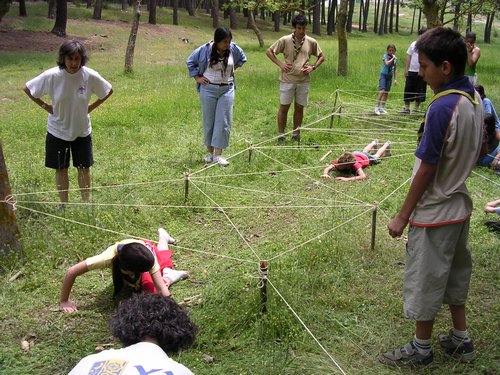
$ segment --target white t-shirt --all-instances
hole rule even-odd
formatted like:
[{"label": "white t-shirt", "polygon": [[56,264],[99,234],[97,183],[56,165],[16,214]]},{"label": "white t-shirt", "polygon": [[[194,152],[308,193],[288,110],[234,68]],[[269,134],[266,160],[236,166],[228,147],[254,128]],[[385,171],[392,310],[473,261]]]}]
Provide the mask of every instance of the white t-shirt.
[{"label": "white t-shirt", "polygon": [[91,125],[90,118],[88,114],[88,105],[93,94],[102,99],[108,95],[112,87],[110,83],[104,79],[95,71],[83,65],[77,73],[69,74],[66,70],[55,67],[47,70],[38,76],[26,83],[26,87],[30,90],[32,97],[40,98],[47,94],[52,99],[53,114],[49,114],[47,122],[47,131],[52,135],[66,141],[72,141],[79,137],[87,137],[91,132]]},{"label": "white t-shirt", "polygon": [[234,78],[233,76],[234,66],[234,62],[232,53],[230,53],[228,57],[227,65],[224,71],[222,62],[219,62],[211,67],[208,60],[207,62],[207,66],[203,76],[208,79],[212,83],[228,83],[233,82]]},{"label": "white t-shirt", "polygon": [[114,349],[106,350],[96,354],[90,355],[84,358],[72,369],[68,375],[83,375],[98,374],[121,375],[159,374],[166,375],[193,375],[193,373],[185,366],[169,358],[165,352],[157,345],[147,342],[141,342],[122,349]]},{"label": "white t-shirt", "polygon": [[418,57],[419,59],[418,51],[416,48],[416,41],[415,41],[410,44],[410,45],[407,51],[407,55],[409,55],[411,59],[410,62],[408,71],[413,72],[418,72],[420,67]]}]

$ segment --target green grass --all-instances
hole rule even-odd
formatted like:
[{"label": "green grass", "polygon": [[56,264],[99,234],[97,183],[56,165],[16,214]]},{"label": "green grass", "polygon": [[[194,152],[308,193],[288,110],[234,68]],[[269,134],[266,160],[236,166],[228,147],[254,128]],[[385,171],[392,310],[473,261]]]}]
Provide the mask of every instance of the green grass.
[{"label": "green grass", "polygon": [[[131,18],[111,5],[103,13],[104,21],[94,22],[85,7],[70,7],[69,35],[90,38],[91,58],[89,64],[113,84],[115,94],[92,115],[95,158],[92,205],[81,207],[78,190],[70,193],[71,204],[65,212],[58,211],[52,171],[43,168],[46,115],[20,91],[26,81],[54,64],[55,53],[3,53],[0,62],[0,134],[13,191],[18,201],[17,215],[24,251],[2,259],[0,289],[0,374],[43,374],[66,373],[80,358],[93,352],[97,344],[115,342],[108,332],[107,321],[114,308],[110,272],[92,272],[77,280],[72,295],[81,312],[69,316],[55,311],[64,272],[72,264],[94,254],[129,234],[154,239],[160,222],[180,241],[174,256],[178,268],[189,270],[193,278],[172,287],[176,300],[199,295],[202,303],[189,307],[192,317],[201,328],[195,347],[174,357],[198,374],[340,374],[329,357],[309,335],[272,286],[268,285],[268,313],[261,315],[257,258],[270,259],[269,280],[328,352],[348,374],[383,374],[404,373],[383,368],[376,360],[380,350],[404,344],[412,336],[413,324],[403,319],[401,294],[404,263],[404,242],[389,238],[385,226],[403,202],[407,185],[379,205],[375,251],[370,251],[371,211],[364,203],[380,202],[410,177],[418,118],[392,115],[382,120],[368,115],[374,104],[381,58],[389,41],[396,44],[401,58],[413,37],[404,31],[399,35],[378,36],[353,32],[349,37],[349,76],[337,77],[337,44],[335,36],[317,38],[328,60],[314,74],[304,125],[328,115],[334,106],[336,88],[342,90],[336,104],[343,103],[343,118],[334,122],[334,132],[329,131],[329,118],[311,126],[325,131],[303,131],[302,147],[263,147],[254,151],[249,164],[247,147],[275,136],[279,73],[241,21],[233,38],[248,54],[249,62],[238,72],[233,131],[226,155],[233,156],[229,168],[211,168],[202,172],[202,139],[199,104],[193,80],[188,77],[184,62],[191,50],[211,38],[210,20],[201,12],[194,19],[181,12],[181,26],[140,24],[133,75],[123,74],[124,52],[131,24],[114,21]],[[423,373],[498,374],[498,316],[498,237],[486,230],[483,203],[498,196],[498,177],[486,169],[477,168],[467,182],[475,204],[471,227],[474,270],[467,310],[469,327],[479,354],[474,366],[458,364],[436,351],[436,370]],[[367,171],[368,181],[342,184],[317,178],[326,163],[318,161],[326,151],[357,148],[375,137],[394,141],[393,156]],[[499,42],[496,38],[491,45],[480,44],[482,56],[477,69],[480,79],[493,103],[500,103],[497,53]],[[17,18],[15,6],[5,20],[18,29],[50,30],[53,22],[45,20],[45,4],[33,3],[28,6],[28,19]],[[393,114],[401,109],[403,82],[390,93],[388,108]],[[38,338],[28,354],[23,354],[18,341],[30,332]],[[444,307],[436,323],[435,333],[447,330],[451,323]],[[261,23],[267,45],[286,32],[273,33],[270,24]],[[196,172],[191,179],[189,199],[184,209],[184,175],[186,171]],[[159,9],[161,23],[171,22],[171,10]],[[14,282],[7,280],[20,269],[24,274]],[[215,363],[205,363],[203,353],[215,357]],[[178,37],[188,37],[193,44],[183,44]],[[231,222],[216,206],[225,207]]]}]

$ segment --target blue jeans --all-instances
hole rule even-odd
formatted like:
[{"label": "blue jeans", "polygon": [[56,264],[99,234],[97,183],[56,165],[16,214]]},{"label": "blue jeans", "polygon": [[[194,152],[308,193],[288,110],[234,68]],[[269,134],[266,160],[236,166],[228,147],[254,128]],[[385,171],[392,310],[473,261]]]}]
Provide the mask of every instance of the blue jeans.
[{"label": "blue jeans", "polygon": [[232,119],[234,98],[234,85],[221,86],[210,84],[200,86],[200,99],[202,114],[202,121],[204,132],[204,146],[224,149],[228,147],[232,123]]},{"label": "blue jeans", "polygon": [[500,153],[500,145],[490,152],[485,156],[481,158],[477,161],[477,164],[481,166],[489,166],[492,162],[497,154]]}]

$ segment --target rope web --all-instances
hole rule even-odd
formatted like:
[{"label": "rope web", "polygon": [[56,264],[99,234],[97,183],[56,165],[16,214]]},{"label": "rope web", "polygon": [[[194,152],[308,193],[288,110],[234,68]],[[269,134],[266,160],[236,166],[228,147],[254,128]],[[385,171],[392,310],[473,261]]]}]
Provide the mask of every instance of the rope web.
[{"label": "rope web", "polygon": [[[367,219],[374,208],[379,209],[387,221],[392,216],[383,209],[385,203],[398,194],[408,185],[419,118],[412,116],[371,116],[373,95],[361,92],[336,90],[333,109],[300,128],[302,142],[276,146],[277,135],[254,144],[247,140],[247,146],[229,157],[232,166],[224,169],[212,164],[187,172],[183,178],[94,186],[89,189],[93,192],[91,203],[68,203],[69,207],[83,205],[91,210],[129,209],[134,210],[162,210],[174,213],[190,211],[202,216],[217,214],[217,223],[223,226],[226,234],[224,241],[233,236],[227,247],[211,251],[207,247],[197,248],[196,243],[172,246],[174,250],[242,264],[259,265],[262,260],[269,262],[269,274],[260,275],[260,288],[264,279],[302,327],[331,362],[332,369],[343,374],[347,372],[299,314],[297,310],[273,280],[272,268],[274,262],[302,251],[306,247],[328,236],[335,236],[340,227],[353,225],[363,218]],[[360,150],[377,137],[382,145],[385,140],[391,140],[392,155],[383,158],[382,164],[368,169],[369,179],[361,183],[324,180],[319,177],[328,162],[337,158],[344,151]],[[50,207],[58,206],[60,202],[47,200],[56,196],[57,190],[13,194],[2,202],[32,214],[43,215],[73,225],[79,225],[113,234],[121,238],[146,238],[141,235],[108,228],[105,223],[89,223],[66,217],[71,212],[49,212]],[[383,186],[376,187],[376,169],[388,167],[385,163],[399,167],[401,173],[394,173],[394,181],[382,181]],[[274,231],[281,226],[296,230],[302,234],[291,240]],[[378,202],[363,201],[364,193],[379,188],[381,197]],[[257,228],[259,223],[263,226],[261,238],[273,238],[272,242],[261,243],[249,234]],[[105,191],[121,191],[122,202],[106,202]],[[150,189],[157,198],[154,202],[141,202],[140,192]],[[304,229],[300,220],[320,221],[315,231]],[[181,203],[183,184],[189,186],[189,193],[185,190],[185,202]],[[332,153],[324,160],[320,160],[326,151]],[[270,187],[262,190],[261,185]],[[170,204],[164,201],[180,202]],[[289,222],[278,221],[287,218]]]}]

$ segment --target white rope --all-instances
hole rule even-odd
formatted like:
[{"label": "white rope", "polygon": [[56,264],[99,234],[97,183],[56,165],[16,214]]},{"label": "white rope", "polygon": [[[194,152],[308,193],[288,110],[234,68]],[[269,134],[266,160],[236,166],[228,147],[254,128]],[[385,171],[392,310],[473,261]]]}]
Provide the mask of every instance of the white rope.
[{"label": "white rope", "polygon": [[472,169],[472,173],[473,173],[478,176],[494,184],[495,185],[500,186],[500,183],[496,181],[494,181],[487,177],[473,170]]},{"label": "white rope", "polygon": [[193,182],[192,181],[192,185],[201,193],[208,199],[214,203],[220,210],[224,215],[243,241],[247,246],[253,253],[260,262],[262,260],[261,259],[251,245],[246,239],[225,211],[225,210],[221,208],[221,206],[216,203],[214,199],[213,199],[209,196],[200,188]]},{"label": "white rope", "polygon": [[292,248],[282,252],[269,259],[269,261],[271,261],[284,255],[296,250],[297,249],[307,244],[320,238],[336,229],[337,229],[345,225],[366,213],[372,211],[372,207],[371,209],[366,210],[342,223],[337,225],[318,235]]},{"label": "white rope", "polygon": [[268,283],[269,283],[277,294],[304,328],[306,331],[313,339],[323,351],[332,361],[342,374],[346,374],[345,372],[338,363],[315,336],[309,328],[308,328],[304,322],[291,306],[283,296],[274,285],[271,280],[267,278]]}]

